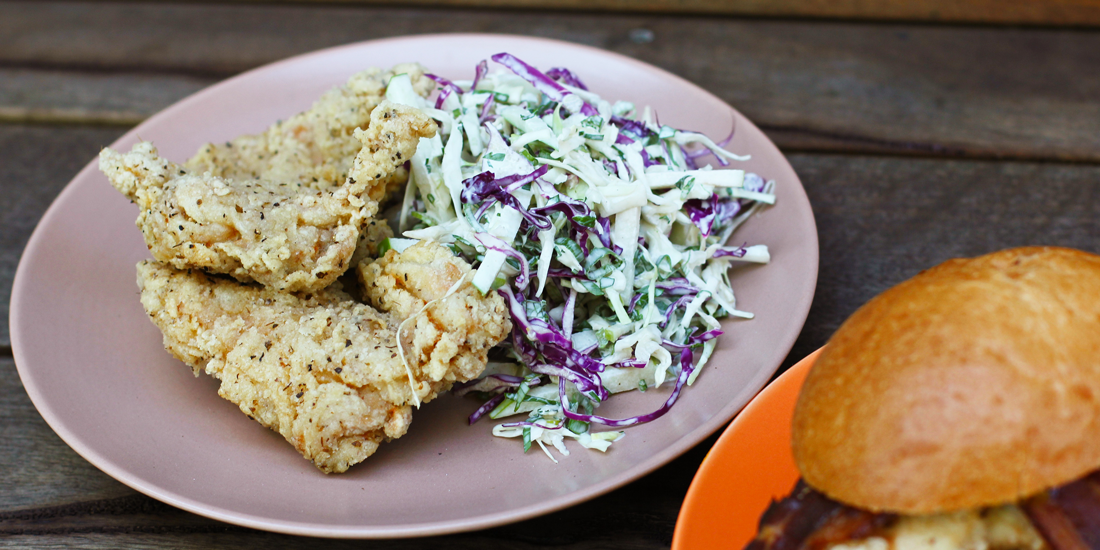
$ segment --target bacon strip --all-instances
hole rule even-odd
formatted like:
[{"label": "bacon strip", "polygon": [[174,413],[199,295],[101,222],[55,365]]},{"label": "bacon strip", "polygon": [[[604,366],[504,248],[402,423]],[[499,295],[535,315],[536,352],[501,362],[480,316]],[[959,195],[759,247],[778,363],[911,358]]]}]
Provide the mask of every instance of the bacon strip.
[{"label": "bacon strip", "polygon": [[1053,550],[1093,550],[1100,549],[1100,470],[1081,479],[1043,493],[1024,502],[1022,508]]},{"label": "bacon strip", "polygon": [[840,509],[805,541],[802,547],[807,550],[822,550],[840,542],[864,539],[874,535],[890,525],[897,519],[894,514],[874,513],[850,507],[845,506]]},{"label": "bacon strip", "polygon": [[[745,550],[821,550],[840,542],[864,539],[881,532],[896,521],[897,515],[873,513],[848,506],[832,500],[808,486],[800,479],[790,495],[783,499],[772,503],[762,516],[756,538],[747,545]],[[1020,506],[1052,550],[1100,550],[1100,469],[1083,478],[1023,501]]]},{"label": "bacon strip", "polygon": [[762,516],[757,537],[744,550],[819,550],[838,542],[868,537],[894,520],[895,516],[888,514],[875,514],[847,506],[832,500],[808,486],[800,479],[789,496],[779,501],[774,501]]}]

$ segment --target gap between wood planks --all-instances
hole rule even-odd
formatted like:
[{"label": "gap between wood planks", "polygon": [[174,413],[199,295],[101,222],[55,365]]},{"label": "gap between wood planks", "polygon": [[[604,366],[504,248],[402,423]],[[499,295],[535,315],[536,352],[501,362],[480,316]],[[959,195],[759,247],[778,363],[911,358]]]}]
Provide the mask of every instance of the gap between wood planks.
[{"label": "gap between wood planks", "polygon": [[1057,163],[1091,165],[1100,165],[1100,157],[1066,154],[1047,154],[1026,150],[1002,149],[981,149],[939,144],[931,142],[889,140],[861,135],[799,127],[759,123],[758,127],[769,137],[784,154],[795,154],[800,153],[854,156],[922,158],[928,159]]},{"label": "gap between wood planks", "polygon": [[[177,534],[240,531],[247,533],[249,529],[199,517],[141,494],[133,494],[116,498],[82,501],[60,505],[0,512],[0,535],[30,535],[34,536],[51,535],[99,534],[158,533],[172,533]],[[100,521],[87,521],[90,516],[100,516]],[[147,520],[134,522],[134,518],[144,518]]]},{"label": "gap between wood planks", "polygon": [[279,0],[232,0],[228,3],[251,4],[297,4],[301,5],[350,4],[431,8],[454,8],[575,11],[626,14],[715,15],[796,19],[800,18],[857,21],[910,22],[1001,25],[1100,27],[1100,0],[1048,0],[1041,2],[1030,0],[919,0],[904,2],[893,0],[572,0]]}]

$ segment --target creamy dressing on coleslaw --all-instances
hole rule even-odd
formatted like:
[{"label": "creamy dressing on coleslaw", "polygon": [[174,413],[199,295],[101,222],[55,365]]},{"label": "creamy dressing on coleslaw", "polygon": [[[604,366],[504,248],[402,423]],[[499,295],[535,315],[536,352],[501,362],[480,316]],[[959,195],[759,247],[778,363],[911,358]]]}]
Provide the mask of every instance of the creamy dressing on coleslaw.
[{"label": "creamy dressing on coleslaw", "polygon": [[[493,419],[527,413],[526,420],[501,424],[493,428],[494,436],[522,438],[525,450],[537,443],[555,463],[548,445],[568,456],[564,441],[571,438],[586,448],[605,451],[623,431],[594,431],[591,424],[624,427],[654,420],[672,407],[683,387],[693,383],[714,351],[722,317],[752,318],[752,314],[738,309],[727,271],[735,264],[769,262],[767,245],[725,246],[734,231],[761,206],[775,203],[774,182],[741,170],[699,166],[696,159],[710,155],[722,166],[749,159],[726,151],[707,136],[662,125],[648,107],[638,115],[632,103],[608,101],[591,92],[566,68],[541,72],[507,53],[491,58],[507,70],[491,72],[483,60],[473,81],[450,81],[435,76],[440,91],[432,105],[413,92],[407,74],[394,77],[387,89],[387,99],[422,109],[440,123],[440,133],[422,140],[410,164],[410,181],[402,204],[401,237],[388,245],[400,249],[423,238],[445,243],[476,267],[472,282],[481,292],[500,292],[507,298],[515,327],[512,339],[501,345],[513,362],[493,362],[480,379],[458,390],[481,392],[491,398],[471,416],[471,423],[487,413]],[[665,405],[648,415],[608,420],[593,413],[613,393],[673,385]]]}]

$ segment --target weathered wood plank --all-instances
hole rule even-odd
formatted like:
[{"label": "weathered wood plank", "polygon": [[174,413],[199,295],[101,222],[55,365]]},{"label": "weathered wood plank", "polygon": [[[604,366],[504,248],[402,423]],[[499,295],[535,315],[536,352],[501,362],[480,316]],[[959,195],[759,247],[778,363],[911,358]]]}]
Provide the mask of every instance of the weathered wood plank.
[{"label": "weathered wood plank", "polygon": [[[591,550],[602,549],[631,550],[668,549],[669,543],[662,544],[643,542],[639,544],[630,538],[621,538],[548,545],[540,541],[521,541],[485,536],[448,537],[427,539],[370,541],[329,540],[286,536],[264,533],[221,531],[198,533],[187,533],[161,531],[153,533],[76,533],[72,535],[36,535],[10,536],[0,539],[0,548],[26,549],[31,548],[41,549],[52,548],[72,550],[164,549],[183,550],[297,550],[301,549],[336,550],[368,550],[377,549],[410,550],[416,549],[481,550],[487,548],[505,548],[511,550],[529,550],[551,548],[566,550]],[[531,525],[532,529],[543,531],[564,527],[545,525]],[[630,537],[630,533],[624,533],[624,537]]]},{"label": "weathered wood plank", "polygon": [[825,342],[845,318],[873,296],[927,268],[954,257],[973,256],[1015,246],[1036,245],[1068,246],[1100,254],[1100,166],[1004,162],[986,162],[796,154],[788,156],[809,194],[819,232],[821,258],[818,284],[809,318],[791,356],[801,357]]},{"label": "weathered wood plank", "polygon": [[214,82],[214,79],[180,75],[154,75],[130,73],[115,74],[0,68],[0,121],[19,122],[69,123],[132,126],[186,96]]},{"label": "weathered wood plank", "polygon": [[[89,119],[132,121],[135,113],[144,116],[199,84],[295,54],[363,39],[436,32],[500,32],[559,38],[616,51],[663,67],[703,86],[744,112],[789,150],[1100,161],[1100,70],[1100,32],[1037,29],[942,27],[598,13],[415,9],[370,6],[210,5],[19,3],[0,3],[0,67],[42,69],[46,76],[25,76],[22,85],[0,77],[0,117],[72,120],[87,111]],[[34,78],[59,79],[46,100],[26,95]]]},{"label": "weathered wood plank", "polygon": [[15,510],[47,506],[52,507],[64,506],[88,500],[90,494],[95,499],[111,499],[134,494],[131,490],[95,468],[72,450],[52,431],[31,403],[19,379],[13,359],[0,357],[0,439],[4,442],[0,449],[0,492],[0,526],[5,525],[5,516]]},{"label": "weathered wood plank", "polygon": [[[428,6],[473,7],[503,7],[507,8],[626,11],[715,14],[753,16],[829,18],[943,22],[963,22],[1003,24],[1090,26],[1100,26],[1100,3],[1095,0],[1051,0],[1040,2],[1029,0],[922,0],[902,2],[886,0],[740,0],[733,2],[725,0],[405,0],[409,3]],[[387,0],[344,0],[349,3],[384,4]]]},{"label": "weathered wood plank", "polygon": [[[48,541],[60,547],[93,548],[139,547],[144,548],[302,548],[371,548],[420,549],[444,548],[467,549],[502,547],[522,549],[539,548],[593,549],[597,548],[652,549],[668,547],[682,491],[661,495],[661,483],[650,484],[632,490],[628,488],[562,512],[508,526],[469,533],[424,539],[377,541],[334,541],[261,532],[200,517],[138,495],[65,507],[0,514],[0,548],[40,546]],[[694,463],[682,466],[689,475],[697,468],[701,454]]]},{"label": "weathered wood plank", "polygon": [[108,145],[124,132],[120,128],[8,125],[0,125],[0,193],[0,348],[10,348],[9,307],[13,278],[19,259],[32,231],[47,208],[60,191],[82,167],[97,155],[101,147]]}]

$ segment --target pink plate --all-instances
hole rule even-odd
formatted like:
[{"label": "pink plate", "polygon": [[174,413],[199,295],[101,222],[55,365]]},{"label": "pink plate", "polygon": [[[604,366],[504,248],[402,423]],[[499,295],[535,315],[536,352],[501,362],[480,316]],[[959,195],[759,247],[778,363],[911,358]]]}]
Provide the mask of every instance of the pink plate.
[{"label": "pink plate", "polygon": [[[199,92],[147,120],[111,146],[128,150],[139,138],[153,141],[166,158],[184,161],[204,143],[256,132],[309,106],[321,93],[367,67],[417,60],[439,75],[469,80],[478,61],[505,50],[540,68],[567,66],[604,97],[654,106],[664,124],[701,131],[720,139],[736,128],[729,150],[754,157],[743,166],[777,181],[778,203],[750,220],[734,238],[739,242],[769,244],[772,264],[738,270],[732,278],[739,308],[757,313],[754,321],[727,321],[717,352],[696,383],[665,418],[633,429],[605,455],[577,447],[556,466],[536,449],[524,455],[517,441],[493,438],[488,420],[469,428],[465,420],[478,403],[445,396],[417,411],[410,432],[346,474],[324,476],[275,433],[260,427],[218,396],[216,381],[197,377],[163,350],[161,336],[140,308],[134,265],[149,255],[134,224],[136,209],[108,184],[93,162],[83,169],[53,203],[31,238],[15,276],[11,312],[13,350],[21,378],[34,404],[59,436],[94,465],[136,490],[185,510],[240,525],[286,533],[335,537],[394,537],[431,535],[483,528],[537,516],[598,496],[660,467],[720,428],[764,385],[786,355],[805,321],[816,283],[819,247],[812,212],[800,181],[779,151],[754,125],[715,96],[667,72],[616,54],[563,42],[509,36],[437,35],[373,41],[320,51],[259,68]],[[610,416],[637,414],[657,407],[667,390],[617,397],[600,410]]]}]

